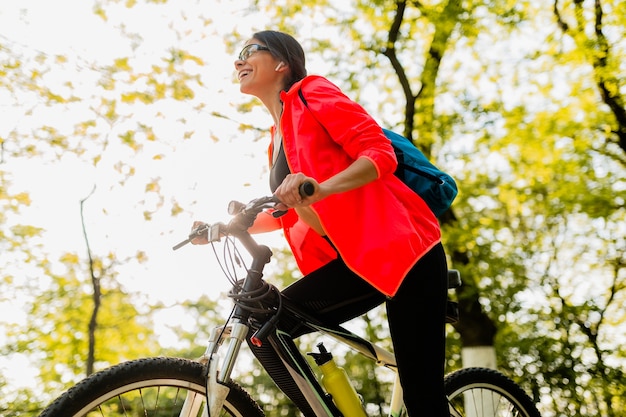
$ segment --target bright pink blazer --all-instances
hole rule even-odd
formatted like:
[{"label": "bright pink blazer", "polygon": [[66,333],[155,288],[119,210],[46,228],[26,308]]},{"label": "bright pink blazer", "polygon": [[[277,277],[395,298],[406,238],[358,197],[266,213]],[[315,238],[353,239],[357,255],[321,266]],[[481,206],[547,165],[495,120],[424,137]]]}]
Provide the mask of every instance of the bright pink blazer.
[{"label": "bright pink blazer", "polygon": [[[312,205],[328,237],[333,243],[350,269],[387,296],[393,296],[408,272],[421,257],[441,240],[439,223],[424,201],[394,175],[397,163],[391,144],[375,121],[361,106],[344,95],[338,87],[323,77],[308,76],[289,90],[280,94],[284,107],[281,121],[285,154],[291,173],[301,172],[321,182],[346,168],[359,157],[365,157],[372,161],[378,172],[378,179],[358,189],[330,196]],[[301,272],[306,275],[336,258],[336,253],[328,242],[297,217],[295,210],[291,210],[279,220]],[[308,109],[298,95],[300,88],[308,104]],[[272,150],[270,145],[270,162]]]}]

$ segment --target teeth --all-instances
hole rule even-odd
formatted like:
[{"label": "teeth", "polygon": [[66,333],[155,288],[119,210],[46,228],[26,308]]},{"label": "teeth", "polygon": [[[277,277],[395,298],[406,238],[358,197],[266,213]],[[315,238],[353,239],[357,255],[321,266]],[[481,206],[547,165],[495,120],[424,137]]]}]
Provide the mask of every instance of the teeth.
[{"label": "teeth", "polygon": [[239,73],[239,79],[240,79],[249,74],[249,71],[243,71]]}]

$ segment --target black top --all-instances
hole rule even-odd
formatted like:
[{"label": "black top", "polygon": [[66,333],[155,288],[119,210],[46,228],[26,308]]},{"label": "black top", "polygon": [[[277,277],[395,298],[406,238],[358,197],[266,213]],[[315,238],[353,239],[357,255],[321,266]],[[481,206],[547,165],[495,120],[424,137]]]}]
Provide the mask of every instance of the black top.
[{"label": "black top", "polygon": [[278,153],[276,156],[276,160],[272,166],[270,172],[270,188],[273,194],[275,191],[282,182],[286,176],[290,173],[288,163],[287,165],[286,157],[283,150],[283,146],[279,146]]}]

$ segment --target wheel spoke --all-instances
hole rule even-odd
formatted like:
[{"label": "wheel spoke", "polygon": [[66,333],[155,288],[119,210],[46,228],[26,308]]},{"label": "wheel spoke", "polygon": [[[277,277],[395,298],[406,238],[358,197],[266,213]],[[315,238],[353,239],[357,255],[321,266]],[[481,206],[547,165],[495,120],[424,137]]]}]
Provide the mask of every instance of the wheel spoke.
[{"label": "wheel spoke", "polygon": [[453,373],[446,377],[446,389],[450,405],[450,412],[453,417],[541,417],[532,401],[519,386],[502,374],[494,370],[482,368],[466,368]]},{"label": "wheel spoke", "polygon": [[[124,363],[88,377],[60,397],[45,410],[39,417],[50,417],[60,415],[75,417],[138,417],[197,417],[206,416],[206,383],[204,379],[205,371],[202,364],[189,360],[169,358],[151,358]],[[229,392],[220,415],[238,417],[248,416],[259,417],[263,415],[262,410],[239,385],[231,382]]]}]

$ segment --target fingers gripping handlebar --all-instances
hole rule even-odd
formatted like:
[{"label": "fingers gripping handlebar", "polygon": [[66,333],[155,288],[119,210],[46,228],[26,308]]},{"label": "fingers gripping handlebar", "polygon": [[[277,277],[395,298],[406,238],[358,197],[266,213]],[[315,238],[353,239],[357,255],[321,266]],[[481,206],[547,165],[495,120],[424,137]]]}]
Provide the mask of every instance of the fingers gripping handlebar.
[{"label": "fingers gripping handlebar", "polygon": [[[174,251],[189,243],[194,239],[206,235],[209,242],[219,241],[220,236],[223,235],[246,231],[251,227],[258,214],[262,211],[266,209],[274,207],[281,202],[274,196],[268,196],[255,199],[246,204],[235,201],[231,201],[228,206],[228,214],[235,216],[227,225],[221,223],[217,223],[212,225],[204,224],[193,230],[188,236],[188,238],[182,241],[173,247]],[[300,195],[304,198],[312,195],[315,190],[314,185],[310,182],[306,181],[300,185],[299,189]]]}]

